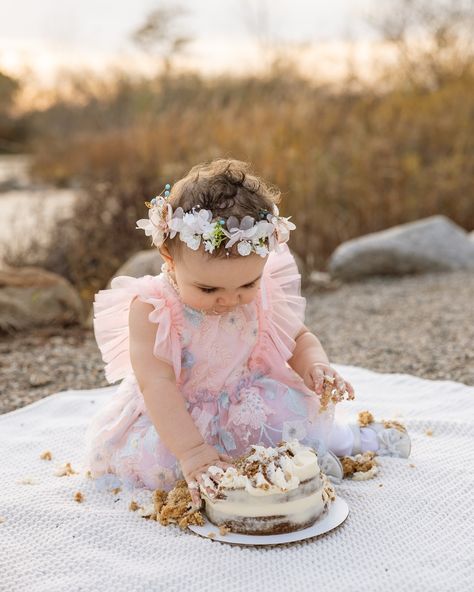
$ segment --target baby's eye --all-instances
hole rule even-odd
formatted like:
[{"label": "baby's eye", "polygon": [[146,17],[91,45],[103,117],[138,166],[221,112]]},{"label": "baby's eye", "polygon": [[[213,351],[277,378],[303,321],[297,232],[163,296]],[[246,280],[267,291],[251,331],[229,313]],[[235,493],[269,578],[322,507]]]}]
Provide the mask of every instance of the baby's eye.
[{"label": "baby's eye", "polygon": [[[200,287],[201,290],[206,293],[211,293],[215,291],[217,289],[215,288],[208,288]],[[251,283],[244,286],[244,288],[249,288],[254,287],[256,282],[255,281]]]}]

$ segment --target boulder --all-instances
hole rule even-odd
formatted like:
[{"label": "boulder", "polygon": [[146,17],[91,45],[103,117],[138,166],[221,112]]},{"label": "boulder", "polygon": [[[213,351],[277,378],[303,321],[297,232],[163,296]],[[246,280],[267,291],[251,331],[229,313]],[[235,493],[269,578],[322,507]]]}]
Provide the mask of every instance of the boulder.
[{"label": "boulder", "polygon": [[117,270],[109,281],[106,287],[110,287],[111,280],[115,277],[124,275],[138,278],[147,275],[159,275],[161,272],[161,267],[164,261],[161,256],[158,250],[156,248],[140,251],[138,252],[131,257]]},{"label": "boulder", "polygon": [[[127,260],[124,264],[120,266],[107,283],[106,289],[110,288],[112,279],[119,276],[142,277],[146,275],[159,275],[161,272],[161,267],[164,261],[156,248],[137,252]],[[93,329],[93,306],[91,306],[85,324],[86,328]]]},{"label": "boulder", "polygon": [[82,323],[84,314],[83,306],[79,295],[72,285],[62,277],[54,273],[35,267],[23,267],[21,268],[8,268],[0,270],[0,331],[9,332],[34,329],[35,327],[56,325],[61,326]]},{"label": "boulder", "polygon": [[468,233],[444,216],[434,216],[394,227],[351,240],[339,245],[330,258],[328,270],[332,277],[348,281],[375,275],[398,275],[466,269],[474,270],[474,243],[469,238]]}]

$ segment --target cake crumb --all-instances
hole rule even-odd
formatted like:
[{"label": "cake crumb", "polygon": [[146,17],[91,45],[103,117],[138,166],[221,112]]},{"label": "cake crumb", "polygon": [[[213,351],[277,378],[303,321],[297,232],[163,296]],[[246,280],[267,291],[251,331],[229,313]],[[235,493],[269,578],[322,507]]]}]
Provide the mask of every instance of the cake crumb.
[{"label": "cake crumb", "polygon": [[362,411],[358,413],[358,422],[360,427],[365,427],[374,422],[374,418],[372,414],[367,410],[366,411]]},{"label": "cake crumb", "polygon": [[77,492],[76,492],[74,496],[74,500],[79,503],[82,503],[84,500],[84,495],[79,491]]},{"label": "cake crumb", "polygon": [[431,429],[429,429],[425,431],[425,434],[428,436],[432,436],[433,434],[433,430]]},{"label": "cake crumb", "polygon": [[367,471],[356,471],[352,476],[352,480],[357,481],[368,480],[376,476],[378,472],[378,467],[374,465],[372,468]]},{"label": "cake crumb", "polygon": [[211,531],[212,532],[210,532],[207,534],[208,538],[214,539],[216,537],[216,533]]},{"label": "cake crumb", "polygon": [[340,459],[344,470],[343,478],[347,478],[351,477],[355,480],[365,480],[373,477],[378,473],[377,462],[375,458],[375,452],[371,451],[367,451],[367,452],[353,456],[345,456]]},{"label": "cake crumb", "polygon": [[204,525],[204,519],[202,514],[193,508],[191,497],[186,481],[183,479],[177,481],[173,489],[168,492],[160,489],[154,490],[152,494],[152,503],[142,506],[133,501],[128,508],[132,511],[136,511],[141,516],[148,519],[154,520],[165,526],[172,524],[179,526],[182,530],[186,529],[190,524],[200,525]]},{"label": "cake crumb", "polygon": [[231,529],[227,526],[224,524],[223,524],[219,526],[219,531],[222,536],[224,536],[230,532],[231,532]]},{"label": "cake crumb", "polygon": [[55,475],[58,476],[69,476],[74,474],[78,474],[72,467],[70,463],[66,463],[64,466],[60,467],[55,471]]},{"label": "cake crumb", "polygon": [[350,393],[346,390],[342,392],[335,387],[335,380],[333,377],[325,376],[323,382],[322,393],[320,396],[320,404],[319,413],[322,413],[327,410],[329,402],[336,404],[344,400],[352,400],[355,398],[354,394]]},{"label": "cake crumb", "polygon": [[416,466],[415,464],[411,464],[410,462],[409,466],[413,468],[417,467]]},{"label": "cake crumb", "polygon": [[44,451],[40,456],[41,459],[44,460],[48,460],[48,461],[52,460],[52,455],[50,451]]},{"label": "cake crumb", "polygon": [[385,428],[394,428],[402,432],[407,432],[407,430],[405,426],[401,423],[395,420],[383,420],[383,424]]},{"label": "cake crumb", "polygon": [[118,495],[118,492],[119,494],[122,490],[121,487],[118,487],[111,490],[111,491],[114,495]]},{"label": "cake crumb", "polygon": [[30,485],[34,485],[38,484],[38,481],[32,477],[27,477],[17,481],[18,484]]}]

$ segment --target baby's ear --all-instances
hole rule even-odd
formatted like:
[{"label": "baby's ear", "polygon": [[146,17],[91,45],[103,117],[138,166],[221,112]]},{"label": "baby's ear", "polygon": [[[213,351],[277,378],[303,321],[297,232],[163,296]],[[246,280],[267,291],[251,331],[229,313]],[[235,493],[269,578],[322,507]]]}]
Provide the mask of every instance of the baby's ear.
[{"label": "baby's ear", "polygon": [[173,258],[169,251],[167,246],[165,245],[161,245],[158,249],[159,252],[163,259],[170,264],[174,262]]}]

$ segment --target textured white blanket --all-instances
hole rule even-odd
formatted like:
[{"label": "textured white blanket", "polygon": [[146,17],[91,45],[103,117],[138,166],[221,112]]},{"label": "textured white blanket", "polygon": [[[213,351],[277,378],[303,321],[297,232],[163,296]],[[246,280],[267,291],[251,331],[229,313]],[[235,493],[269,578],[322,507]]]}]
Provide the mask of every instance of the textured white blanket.
[{"label": "textured white blanket", "polygon": [[[174,526],[164,527],[128,511],[128,495],[95,491],[93,484],[81,473],[82,439],[88,419],[114,392],[115,386],[94,390],[62,392],[0,417],[1,472],[0,477],[0,582],[0,590],[12,592],[98,591],[217,591],[358,591],[465,591],[474,589],[474,517],[473,508],[474,474],[474,388],[448,381],[430,381],[399,374],[380,374],[350,366],[335,366],[356,387],[357,399],[338,406],[352,414],[368,408],[377,418],[398,419],[406,425],[413,439],[410,459],[380,458],[380,474],[374,479],[363,482],[343,481],[336,489],[350,504],[350,514],[342,525],[323,536],[281,546],[261,547],[234,546],[207,539]],[[79,474],[61,477],[55,476],[55,469],[68,461]],[[39,459],[46,449],[52,452],[53,461]],[[83,504],[73,500],[77,490],[84,494]]]}]

